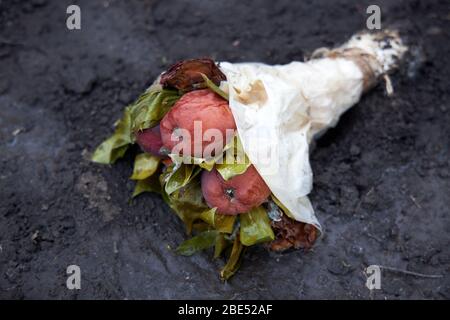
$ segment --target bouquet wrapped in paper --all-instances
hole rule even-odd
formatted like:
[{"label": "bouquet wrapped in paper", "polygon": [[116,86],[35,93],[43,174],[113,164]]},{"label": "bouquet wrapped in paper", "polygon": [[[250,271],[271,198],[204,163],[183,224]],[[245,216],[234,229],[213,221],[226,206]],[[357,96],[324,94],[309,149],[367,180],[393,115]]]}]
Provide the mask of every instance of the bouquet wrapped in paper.
[{"label": "bouquet wrapped in paper", "polygon": [[193,236],[177,247],[176,252],[182,255],[191,255],[201,250],[213,248],[215,259],[225,253],[230,257],[220,273],[221,279],[228,279],[236,272],[247,247],[263,243],[271,250],[280,251],[290,248],[309,249],[323,231],[307,195],[311,192],[313,177],[309,161],[309,147],[312,140],[328,128],[335,126],[341,114],[358,102],[362,95],[384,77],[389,94],[393,91],[387,74],[395,68],[407,49],[396,32],[386,31],[379,33],[363,33],[353,36],[347,43],[333,50],[323,49],[316,51],[311,60],[274,66],[258,63],[216,63],[208,58],[182,61],[172,66],[158,78],[136,102],[126,108],[122,117],[117,123],[114,134],[99,146],[92,157],[93,162],[109,164],[123,156],[131,144],[138,143],[143,152],[136,156],[131,179],[137,181],[133,197],[145,192],[157,192],[186,225],[187,233]]}]

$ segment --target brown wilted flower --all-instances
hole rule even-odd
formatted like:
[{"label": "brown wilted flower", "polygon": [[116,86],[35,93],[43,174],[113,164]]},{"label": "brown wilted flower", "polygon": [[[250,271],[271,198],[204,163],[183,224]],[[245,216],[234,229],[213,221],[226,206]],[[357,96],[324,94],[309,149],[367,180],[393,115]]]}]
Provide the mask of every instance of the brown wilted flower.
[{"label": "brown wilted flower", "polygon": [[206,75],[214,84],[219,85],[221,81],[226,80],[225,75],[220,70],[212,59],[208,58],[204,58],[200,59],[192,59],[181,61],[171,66],[166,72],[162,74],[160,82],[163,87],[168,88],[174,88],[185,91],[193,90],[198,88],[198,85],[204,83],[201,73],[202,74]]},{"label": "brown wilted flower", "polygon": [[283,214],[280,221],[272,221],[272,227],[276,236],[275,240],[269,243],[269,249],[273,251],[283,251],[292,247],[296,249],[302,248],[307,249],[311,248],[318,236],[318,232],[316,228],[312,225],[304,223],[294,220],[290,218]]}]

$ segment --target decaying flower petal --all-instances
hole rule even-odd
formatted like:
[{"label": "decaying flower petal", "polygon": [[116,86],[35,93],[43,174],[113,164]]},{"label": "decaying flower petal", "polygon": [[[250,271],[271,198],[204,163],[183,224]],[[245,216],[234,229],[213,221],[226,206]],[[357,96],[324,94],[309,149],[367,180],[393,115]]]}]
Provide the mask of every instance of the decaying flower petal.
[{"label": "decaying flower petal", "polygon": [[296,249],[302,248],[307,249],[311,248],[318,236],[318,232],[316,228],[312,225],[297,221],[290,218],[283,214],[280,221],[272,221],[272,227],[276,236],[275,240],[269,244],[269,249],[273,251],[282,251],[293,247]]},{"label": "decaying flower petal", "polygon": [[200,59],[192,59],[181,61],[173,65],[163,74],[162,74],[160,82],[163,87],[168,88],[174,88],[185,91],[188,91],[199,88],[196,85],[204,83],[204,80],[202,74],[206,75],[214,84],[219,85],[221,81],[226,80],[225,76],[217,66],[213,60],[208,58],[204,58]]}]

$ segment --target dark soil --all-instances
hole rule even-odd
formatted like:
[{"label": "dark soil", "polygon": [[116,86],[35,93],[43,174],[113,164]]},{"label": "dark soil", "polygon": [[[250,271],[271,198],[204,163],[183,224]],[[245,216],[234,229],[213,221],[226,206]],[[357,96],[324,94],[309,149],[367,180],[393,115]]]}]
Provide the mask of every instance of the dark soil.
[{"label": "dark soil", "polygon": [[[163,298],[288,299],[317,298],[374,299],[450,299],[450,293],[450,102],[449,55],[450,9],[446,1],[376,1],[382,7],[382,27],[396,26],[413,46],[412,57],[392,79],[396,95],[387,98],[383,86],[376,87],[342,118],[338,126],[319,140],[311,156],[315,179],[311,199],[326,232],[311,252],[293,251],[282,254],[271,253],[260,247],[249,251],[240,271],[227,283],[219,282],[218,271],[225,261],[213,261],[210,252],[188,257],[177,256],[171,250],[185,238],[183,225],[157,195],[145,194],[130,205],[132,153],[111,167],[91,164],[87,159],[96,146],[111,133],[113,124],[126,104],[131,102],[171,63],[179,59],[204,56],[231,61],[260,61],[272,64],[300,60],[318,47],[337,45],[365,27],[366,9],[371,1],[155,1],[0,1],[0,298],[101,299]],[[363,269],[372,263],[421,273],[444,275],[438,279],[417,277],[392,271],[382,271],[381,290],[369,292]],[[69,31],[66,27],[66,7],[74,2],[80,5],[82,13],[82,30]],[[81,266],[82,290],[67,290],[66,285],[66,267],[72,264]]]}]

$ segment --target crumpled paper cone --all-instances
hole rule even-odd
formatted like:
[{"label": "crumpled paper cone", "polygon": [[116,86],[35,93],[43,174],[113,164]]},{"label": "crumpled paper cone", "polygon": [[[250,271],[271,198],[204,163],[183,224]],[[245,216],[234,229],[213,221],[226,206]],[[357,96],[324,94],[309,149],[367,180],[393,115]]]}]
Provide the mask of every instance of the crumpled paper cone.
[{"label": "crumpled paper cone", "polygon": [[260,63],[237,63],[221,62],[220,67],[227,77],[227,82],[221,87],[229,92],[229,102],[245,152],[275,196],[284,204],[295,220],[313,225],[323,231],[307,195],[312,191],[313,175],[309,160],[309,145],[313,138],[336,124],[343,113],[358,102],[363,92],[367,91],[384,75],[393,70],[407,49],[395,30],[372,34],[366,33],[355,35],[346,44],[332,51],[326,50],[324,57],[304,62],[293,62],[286,65],[277,65],[271,66]]}]

